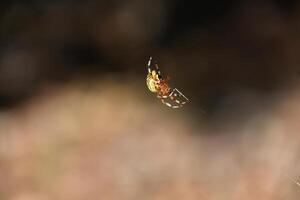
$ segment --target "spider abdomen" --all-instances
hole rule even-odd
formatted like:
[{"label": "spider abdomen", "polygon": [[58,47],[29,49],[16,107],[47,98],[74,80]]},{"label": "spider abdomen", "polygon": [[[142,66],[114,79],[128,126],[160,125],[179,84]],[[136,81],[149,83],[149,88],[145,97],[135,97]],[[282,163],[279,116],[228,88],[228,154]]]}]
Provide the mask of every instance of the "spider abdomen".
[{"label": "spider abdomen", "polygon": [[147,85],[148,88],[151,92],[156,93],[158,92],[157,85],[158,84],[156,80],[151,76],[147,76],[147,77],[146,81]]}]

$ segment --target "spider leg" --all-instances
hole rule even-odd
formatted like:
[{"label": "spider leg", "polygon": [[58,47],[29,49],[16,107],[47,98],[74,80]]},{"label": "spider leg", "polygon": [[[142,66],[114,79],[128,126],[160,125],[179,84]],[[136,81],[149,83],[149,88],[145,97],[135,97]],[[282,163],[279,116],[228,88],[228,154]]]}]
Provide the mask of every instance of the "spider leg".
[{"label": "spider leg", "polygon": [[165,101],[164,98],[161,98],[161,102],[169,107],[174,108],[178,108],[183,106],[176,105],[173,105]]},{"label": "spider leg", "polygon": [[179,103],[178,103],[175,105],[168,102],[165,100],[169,98],[174,102],[174,100],[173,96],[170,96],[171,94],[167,95],[157,95],[157,98],[159,98],[163,104],[164,104],[171,108],[178,108],[183,106]]},{"label": "spider leg", "polygon": [[161,76],[161,73],[160,68],[159,68],[157,63],[155,63],[156,70],[159,76]]},{"label": "spider leg", "polygon": [[[179,108],[184,106],[189,100],[189,99],[182,94],[177,88],[175,88],[171,90],[172,91],[166,94],[158,93],[157,98],[159,98],[163,104],[167,105],[168,107],[175,108]],[[166,100],[170,99],[169,100],[169,101]]]},{"label": "spider leg", "polygon": [[174,108],[178,108],[181,106],[176,105],[172,105],[172,104],[166,101],[166,99],[170,98],[170,95],[165,95],[159,94],[161,95],[157,95],[157,98],[159,98],[163,104],[167,105],[169,107]]},{"label": "spider leg", "polygon": [[179,107],[183,107],[183,106],[185,103],[186,102],[182,102],[172,96],[170,96],[170,99],[177,104],[172,107],[177,107],[175,108]]},{"label": "spider leg", "polygon": [[168,95],[157,95],[157,98],[162,99],[166,99],[170,96]]},{"label": "spider leg", "polygon": [[[179,107],[181,107],[189,101],[187,97],[186,97],[176,88],[174,88],[170,94],[169,96],[172,101],[179,105]],[[179,100],[178,97],[183,98],[183,100]]]},{"label": "spider leg", "polygon": [[[184,95],[176,88],[174,88],[172,92],[172,93],[176,91],[177,93],[178,91],[179,96],[182,96],[186,101],[186,102],[190,100]],[[176,94],[176,96],[177,96],[177,95]]]},{"label": "spider leg", "polygon": [[151,66],[152,57],[149,58],[151,59],[149,59],[147,67],[148,67],[148,73],[151,73],[150,64]]}]

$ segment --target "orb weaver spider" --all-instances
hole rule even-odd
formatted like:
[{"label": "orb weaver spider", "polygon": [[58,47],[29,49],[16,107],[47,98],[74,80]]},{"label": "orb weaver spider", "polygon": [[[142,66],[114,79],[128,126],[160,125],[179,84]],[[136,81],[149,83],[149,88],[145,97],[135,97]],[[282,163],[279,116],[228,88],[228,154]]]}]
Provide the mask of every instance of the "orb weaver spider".
[{"label": "orb weaver spider", "polygon": [[161,72],[156,62],[154,64],[155,68],[152,67],[153,61],[152,63],[152,58],[151,56],[148,62],[148,74],[146,80],[147,86],[150,91],[157,94],[157,98],[159,98],[163,104],[167,105],[168,107],[175,108],[179,108],[186,104],[189,100],[189,99],[182,94],[177,88],[173,88],[169,87],[168,82],[169,78],[168,75],[166,79],[162,78]]}]

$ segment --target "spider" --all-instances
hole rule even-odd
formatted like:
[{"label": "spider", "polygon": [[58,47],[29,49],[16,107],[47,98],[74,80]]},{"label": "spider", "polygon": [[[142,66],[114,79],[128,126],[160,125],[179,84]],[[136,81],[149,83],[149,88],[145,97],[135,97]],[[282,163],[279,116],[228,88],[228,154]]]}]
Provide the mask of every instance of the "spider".
[{"label": "spider", "polygon": [[149,90],[152,92],[157,94],[157,98],[159,98],[163,104],[167,105],[168,107],[175,108],[179,108],[186,104],[189,100],[189,99],[182,94],[177,88],[173,88],[169,87],[168,82],[169,78],[168,75],[166,79],[165,80],[162,76],[159,68],[156,62],[154,64],[155,68],[152,67],[152,58],[151,56],[148,62],[148,74],[146,80],[147,85]]}]

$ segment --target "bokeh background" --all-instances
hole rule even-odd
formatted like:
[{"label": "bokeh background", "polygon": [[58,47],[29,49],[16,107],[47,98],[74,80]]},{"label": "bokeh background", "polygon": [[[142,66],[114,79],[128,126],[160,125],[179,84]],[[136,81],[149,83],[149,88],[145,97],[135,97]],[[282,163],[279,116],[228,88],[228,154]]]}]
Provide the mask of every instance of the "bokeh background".
[{"label": "bokeh background", "polygon": [[[300,38],[300,2],[295,0],[227,0],[222,1],[162,0],[139,0],[57,1],[41,0],[21,1],[16,0],[1,2],[0,11],[0,200],[84,200],[88,199],[123,200],[143,199],[160,200],[176,199],[231,200],[246,200],[261,199],[265,200],[300,199],[300,187],[293,180],[300,179]],[[171,77],[170,84],[183,92],[191,101],[182,109],[171,109],[164,105],[146,88],[145,79],[147,70],[146,65],[150,56],[157,60],[163,73]]]}]

